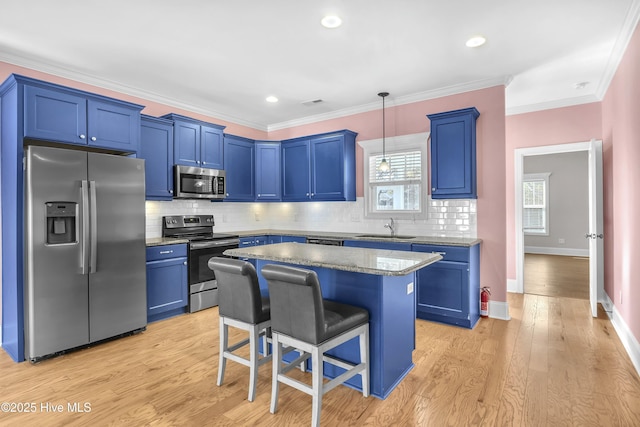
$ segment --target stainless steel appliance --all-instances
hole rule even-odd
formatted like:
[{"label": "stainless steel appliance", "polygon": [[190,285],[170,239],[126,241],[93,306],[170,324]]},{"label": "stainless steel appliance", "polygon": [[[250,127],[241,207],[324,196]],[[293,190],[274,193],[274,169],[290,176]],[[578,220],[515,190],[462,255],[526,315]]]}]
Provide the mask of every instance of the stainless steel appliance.
[{"label": "stainless steel appliance", "polygon": [[198,199],[202,198],[209,199],[223,199],[226,195],[226,175],[224,170],[176,165],[174,167],[174,197],[185,199]]},{"label": "stainless steel appliance", "polygon": [[335,238],[307,238],[306,241],[307,244],[318,244],[322,245],[339,246],[343,246],[344,242],[344,240],[343,239]]},{"label": "stainless steel appliance", "polygon": [[25,354],[27,359],[34,361],[63,351],[146,328],[145,210],[144,160],[75,150],[35,146],[26,148],[26,239],[25,338]]},{"label": "stainless steel appliance", "polygon": [[213,271],[208,268],[208,262],[211,257],[218,256],[224,257],[225,250],[239,247],[239,239],[237,235],[218,234],[213,232],[214,220],[213,215],[182,215],[163,217],[163,237],[170,237],[188,239],[189,243],[188,263],[189,267],[188,281],[189,285],[189,311],[193,312],[218,305],[218,291],[217,282]]}]

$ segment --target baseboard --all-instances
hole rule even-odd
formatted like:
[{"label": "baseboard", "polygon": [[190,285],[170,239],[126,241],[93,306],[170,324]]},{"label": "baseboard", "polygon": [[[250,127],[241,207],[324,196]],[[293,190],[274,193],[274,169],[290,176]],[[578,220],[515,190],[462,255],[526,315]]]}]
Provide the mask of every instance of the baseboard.
[{"label": "baseboard", "polygon": [[605,294],[605,302],[602,304],[606,311],[607,304],[611,308],[611,312],[606,312],[609,316],[616,332],[627,352],[638,374],[640,374],[640,344],[635,337],[609,297]]},{"label": "baseboard", "polygon": [[489,304],[489,317],[502,320],[510,320],[511,318],[509,313],[509,309],[508,302],[490,301]]},{"label": "baseboard", "polygon": [[589,257],[589,249],[567,248],[546,247],[524,246],[524,252],[527,253],[538,254],[555,255],[570,256]]},{"label": "baseboard", "polygon": [[517,284],[517,280],[515,279],[507,279],[507,292],[516,293],[518,293]]}]

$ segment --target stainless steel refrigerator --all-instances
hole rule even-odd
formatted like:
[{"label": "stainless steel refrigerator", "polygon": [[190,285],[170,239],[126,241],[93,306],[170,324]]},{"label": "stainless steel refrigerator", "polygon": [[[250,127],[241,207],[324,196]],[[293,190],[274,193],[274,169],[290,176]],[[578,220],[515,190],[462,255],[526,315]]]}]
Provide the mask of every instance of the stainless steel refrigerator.
[{"label": "stainless steel refrigerator", "polygon": [[25,342],[26,359],[33,360],[144,328],[146,324],[145,205],[144,160],[76,150],[36,146],[26,148],[26,233]]}]

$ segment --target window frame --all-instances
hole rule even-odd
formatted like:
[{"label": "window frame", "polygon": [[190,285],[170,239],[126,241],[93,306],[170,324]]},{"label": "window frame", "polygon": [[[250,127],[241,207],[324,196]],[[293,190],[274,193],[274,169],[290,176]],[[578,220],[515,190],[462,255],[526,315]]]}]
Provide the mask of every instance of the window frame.
[{"label": "window frame", "polygon": [[393,217],[395,219],[428,219],[428,213],[427,186],[429,186],[427,160],[429,131],[424,133],[412,134],[394,137],[385,138],[385,154],[391,154],[417,150],[421,152],[421,173],[419,197],[420,205],[420,211],[405,212],[396,210],[381,211],[373,209],[371,193],[370,170],[369,171],[370,156],[382,155],[382,139],[359,141],[358,143],[363,149],[363,181],[364,203],[364,214],[365,218],[374,219],[380,219]]},{"label": "window frame", "polygon": [[[523,234],[531,236],[549,236],[550,232],[549,212],[550,212],[549,198],[550,192],[550,177],[551,173],[546,172],[544,173],[529,173],[523,174],[522,185],[522,209],[523,215],[522,222]],[[524,213],[527,208],[525,206],[525,202],[524,185],[528,182],[544,182],[544,229],[541,231],[528,230],[525,228]]]}]

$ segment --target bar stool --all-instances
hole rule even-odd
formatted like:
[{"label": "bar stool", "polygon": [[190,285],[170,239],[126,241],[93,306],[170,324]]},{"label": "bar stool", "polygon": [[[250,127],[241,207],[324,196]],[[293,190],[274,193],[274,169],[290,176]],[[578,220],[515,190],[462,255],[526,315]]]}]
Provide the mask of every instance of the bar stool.
[{"label": "bar stool", "polygon": [[[217,385],[222,386],[227,358],[250,368],[250,376],[248,400],[253,401],[255,397],[257,385],[257,372],[259,367],[272,359],[272,355],[268,355],[267,330],[270,326],[270,305],[269,298],[261,295],[255,268],[251,263],[235,259],[220,257],[212,257],[208,262],[208,267],[213,270],[218,284],[219,306],[220,343]],[[249,332],[249,338],[229,346],[228,341],[228,329],[229,325]],[[249,360],[233,353],[233,352],[249,344],[250,352]],[[259,337],[263,337],[263,357],[259,358],[258,345]]]},{"label": "bar stool", "polygon": [[[312,396],[312,426],[320,426],[322,395],[357,374],[361,374],[363,397],[369,397],[369,315],[367,310],[353,306],[323,299],[317,275],[314,271],[286,266],[269,264],[264,266],[261,271],[268,284],[272,310],[272,338],[273,364],[272,391],[270,413],[276,413],[280,381]],[[282,365],[282,344],[290,345],[305,352],[307,357],[312,356],[312,387],[285,375],[292,367]],[[324,354],[329,350],[355,337],[359,337],[360,364],[351,364]],[[323,360],[347,370],[343,373],[325,384],[323,380]]]}]

